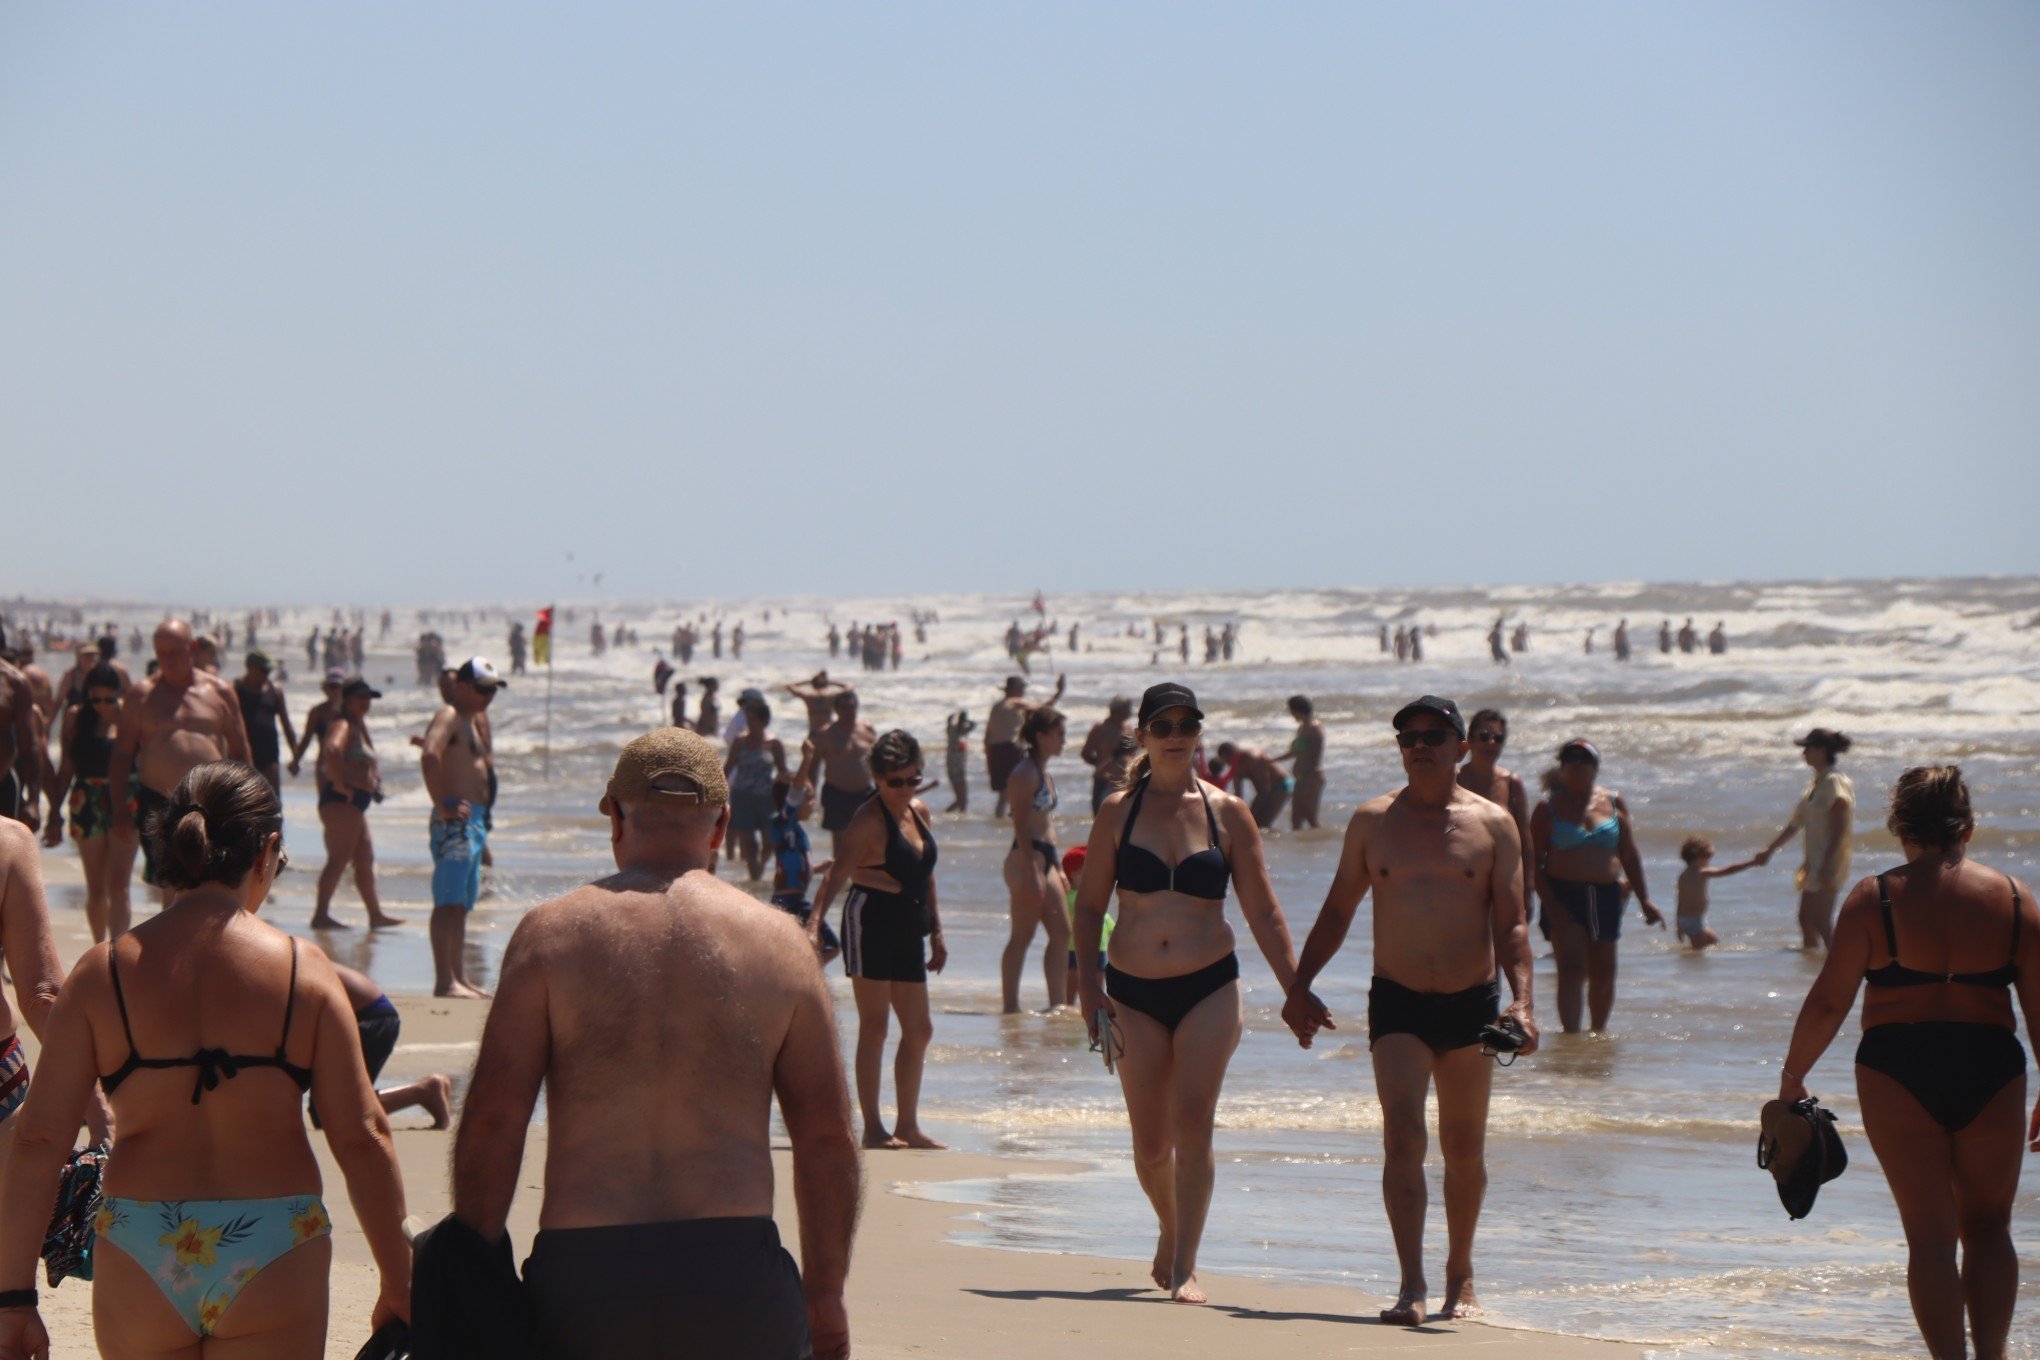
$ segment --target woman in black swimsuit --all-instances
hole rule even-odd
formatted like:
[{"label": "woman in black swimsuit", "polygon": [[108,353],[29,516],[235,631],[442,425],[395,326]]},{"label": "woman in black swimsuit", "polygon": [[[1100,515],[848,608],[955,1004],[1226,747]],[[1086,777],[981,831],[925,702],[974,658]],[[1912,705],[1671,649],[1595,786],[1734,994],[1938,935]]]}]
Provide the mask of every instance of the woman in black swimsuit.
[{"label": "woman in black swimsuit", "polygon": [[[1242,1033],[1240,969],[1223,907],[1229,879],[1237,883],[1241,908],[1283,996],[1296,976],[1295,950],[1267,872],[1259,832],[1245,803],[1197,779],[1192,764],[1203,716],[1187,687],[1163,683],[1147,690],[1138,713],[1139,754],[1127,772],[1131,786],[1107,800],[1094,823],[1074,916],[1081,1002],[1090,1036],[1114,1057],[1129,1113],[1137,1174],[1159,1220],[1159,1238],[1151,1277],[1178,1302],[1206,1302],[1193,1276],[1214,1179],[1212,1142],[1216,1103],[1228,1064]],[[1115,887],[1119,890],[1118,917],[1102,977],[1097,962],[1103,918]]]},{"label": "woman in black swimsuit", "polygon": [[1956,766],[1908,769],[1894,788],[1888,827],[1898,838],[1907,863],[1856,885],[1841,908],[1830,953],[1802,1008],[1781,1073],[1779,1099],[1796,1102],[1807,1095],[1805,1080],[1847,1016],[1859,985],[1867,984],[1855,1070],[1863,1124],[1894,1196],[1909,1245],[1908,1283],[1915,1316],[1932,1357],[1962,1357],[1966,1318],[1979,1360],[2003,1358],[2018,1287],[2018,1262],[2009,1227],[2025,1143],[2040,1151],[2040,1108],[2026,1121],[2025,1053],[2016,1036],[2010,992],[2016,986],[2030,1039],[2040,1016],[2040,916],[2029,887],[1965,857],[1974,824],[1968,791]]},{"label": "woman in black swimsuit", "polygon": [[[103,664],[87,674],[83,683],[84,702],[64,712],[60,746],[62,759],[51,791],[43,844],[53,847],[60,842],[66,810],[70,818],[70,835],[76,840],[86,886],[85,909],[94,942],[126,932],[131,920],[129,885],[137,844],[111,835],[113,794],[109,786],[109,767],[125,685],[118,673]],[[139,778],[132,774],[122,796],[132,810]]]},{"label": "woman in black swimsuit", "polygon": [[1054,838],[1053,817],[1060,796],[1047,764],[1065,748],[1066,732],[1065,717],[1051,706],[1030,709],[1019,730],[1019,741],[1027,753],[1010,775],[1005,791],[1015,836],[1004,863],[1003,874],[1009,893],[1010,934],[1001,959],[1002,1002],[1005,1014],[1019,1013],[1021,976],[1037,925],[1045,928],[1047,938],[1043,956],[1049,1010],[1061,1005],[1066,994],[1070,926],[1065,904],[1066,887]]},{"label": "woman in black swimsuit", "polygon": [[[924,766],[919,744],[907,731],[893,730],[878,737],[867,757],[877,788],[841,831],[837,854],[823,880],[806,926],[811,940],[821,950],[821,932],[836,892],[848,883],[841,934],[842,958],[852,982],[859,1023],[854,1066],[866,1148],[943,1148],[918,1125],[918,1105],[925,1055],[933,1036],[926,974],[941,971],[947,961],[933,875],[938,855],[926,806],[916,797]],[[889,1012],[898,1016],[901,1032],[894,1068],[898,1114],[890,1133],[885,1127],[879,1101]]]},{"label": "woman in black swimsuit", "polygon": [[366,721],[372,702],[382,695],[358,677],[347,682],[341,693],[339,716],[329,724],[323,738],[317,774],[319,783],[318,809],[323,828],[327,859],[318,881],[312,928],[345,928],[329,910],[342,875],[350,866],[372,928],[394,927],[402,921],[383,912],[377,888],[373,838],[367,820],[367,810],[381,795],[379,763]]}]

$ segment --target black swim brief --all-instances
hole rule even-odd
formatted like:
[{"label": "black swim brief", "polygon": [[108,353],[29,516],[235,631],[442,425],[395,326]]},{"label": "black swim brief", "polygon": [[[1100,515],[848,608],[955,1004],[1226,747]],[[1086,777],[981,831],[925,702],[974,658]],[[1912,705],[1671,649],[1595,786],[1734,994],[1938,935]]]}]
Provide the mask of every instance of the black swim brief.
[{"label": "black swim brief", "polygon": [[770,1217],[705,1219],[539,1231],[523,1273],[537,1317],[542,1353],[556,1360],[809,1360],[813,1355],[800,1276]]},{"label": "black swim brief", "polygon": [[1371,979],[1368,1003],[1368,1018],[1370,1045],[1391,1034],[1411,1034],[1438,1054],[1480,1043],[1480,1031],[1500,1016],[1500,978],[1454,993],[1419,992],[1378,974]]},{"label": "black swim brief", "polygon": [[854,815],[873,794],[875,789],[847,790],[824,782],[820,791],[822,814],[821,826],[824,831],[837,832],[847,826]]}]

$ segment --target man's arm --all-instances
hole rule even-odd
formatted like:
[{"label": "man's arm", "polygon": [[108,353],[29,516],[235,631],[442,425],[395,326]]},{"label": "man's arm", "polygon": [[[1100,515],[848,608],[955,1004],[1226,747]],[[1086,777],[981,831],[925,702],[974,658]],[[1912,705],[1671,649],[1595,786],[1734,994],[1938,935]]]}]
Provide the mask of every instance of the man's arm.
[{"label": "man's arm", "polygon": [[38,1037],[44,1034],[46,1022],[54,1006],[64,977],[54,943],[34,837],[24,826],[0,820],[0,953],[4,953],[23,1017]]},{"label": "man's arm", "polygon": [[295,754],[297,747],[297,735],[288,711],[285,697],[280,687],[272,685],[273,701],[279,717],[287,746]]},{"label": "man's arm", "polygon": [[1340,949],[1357,910],[1370,885],[1367,857],[1369,842],[1381,815],[1370,807],[1362,807],[1350,820],[1335,876],[1307,939],[1283,1008],[1283,1018],[1307,1049],[1319,1028],[1335,1029],[1329,1009],[1310,990],[1310,984]]},{"label": "man's arm", "polygon": [[1080,751],[1080,758],[1085,764],[1096,767],[1103,761],[1108,753],[1105,737],[1105,723],[1094,724],[1087,737]]},{"label": "man's arm", "polygon": [[774,1086],[791,1146],[801,1249],[801,1272],[816,1360],[849,1356],[850,1340],[843,1297],[861,1199],[861,1156],[854,1133],[831,1000],[819,965],[811,956],[804,961],[793,1015],[774,1065]]},{"label": "man's arm", "polygon": [[1491,928],[1498,971],[1507,979],[1513,1001],[1507,1012],[1517,1017],[1529,1037],[1521,1053],[1535,1052],[1539,1034],[1533,1015],[1533,964],[1524,899],[1523,856],[1514,814],[1503,808],[1489,818],[1494,835],[1494,855],[1491,870]]},{"label": "man's arm", "polygon": [[39,825],[41,797],[46,786],[47,751],[33,691],[24,674],[10,668],[0,679],[15,691],[12,711],[15,729],[15,766],[25,823],[33,829]]},{"label": "man's arm", "polygon": [[496,997],[491,1007],[455,1137],[453,1183],[454,1213],[491,1243],[504,1234],[521,1164],[530,1121],[545,1073],[551,1046],[547,986],[538,944],[546,913],[542,907],[519,923],[505,952]]}]

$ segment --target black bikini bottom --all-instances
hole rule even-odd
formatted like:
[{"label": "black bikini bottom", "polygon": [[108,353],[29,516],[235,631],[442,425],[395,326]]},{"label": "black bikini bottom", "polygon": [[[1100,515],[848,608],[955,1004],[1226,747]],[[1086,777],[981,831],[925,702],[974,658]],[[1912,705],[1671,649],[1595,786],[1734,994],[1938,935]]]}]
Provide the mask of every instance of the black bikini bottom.
[{"label": "black bikini bottom", "polygon": [[1106,993],[1112,1000],[1145,1014],[1173,1032],[1192,1009],[1215,992],[1238,979],[1240,972],[1236,953],[1229,954],[1212,965],[1187,974],[1158,978],[1147,978],[1128,974],[1108,964],[1105,971]]},{"label": "black bikini bottom", "polygon": [[1410,1034],[1424,1043],[1436,1054],[1480,1043],[1481,1030],[1500,1015],[1500,978],[1452,994],[1416,991],[1378,974],[1371,981],[1367,1006],[1370,1044],[1390,1034]]},{"label": "black bikini bottom", "polygon": [[2025,1051],[2011,1030],[1996,1025],[1967,1022],[1880,1023],[1864,1032],[1854,1059],[1857,1064],[1888,1076],[1903,1086],[1930,1116],[1952,1134],[1966,1128],[2007,1084],[2025,1075]]},{"label": "black bikini bottom", "polygon": [[[1058,867],[1057,847],[1052,843],[1040,840],[1030,840],[1027,845],[1040,856],[1046,873],[1053,877]],[[1020,844],[1017,840],[1014,848],[1019,848]]]}]

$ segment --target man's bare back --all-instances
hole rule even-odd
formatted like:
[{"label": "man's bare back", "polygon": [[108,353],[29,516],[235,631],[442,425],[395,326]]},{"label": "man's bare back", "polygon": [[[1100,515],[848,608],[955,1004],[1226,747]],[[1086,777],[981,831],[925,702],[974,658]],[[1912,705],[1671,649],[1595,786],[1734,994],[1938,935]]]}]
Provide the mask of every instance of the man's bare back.
[{"label": "man's bare back", "polygon": [[[516,932],[543,987],[551,1059],[548,1067],[550,1135],[542,1226],[564,1228],[629,1222],[771,1214],[773,1177],[767,1137],[777,1059],[800,1008],[819,1004],[819,964],[797,921],[781,912],[760,911],[754,898],[697,871],[663,887],[641,874],[617,874],[534,910]],[[506,966],[499,1006],[518,983]]]}]

